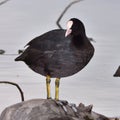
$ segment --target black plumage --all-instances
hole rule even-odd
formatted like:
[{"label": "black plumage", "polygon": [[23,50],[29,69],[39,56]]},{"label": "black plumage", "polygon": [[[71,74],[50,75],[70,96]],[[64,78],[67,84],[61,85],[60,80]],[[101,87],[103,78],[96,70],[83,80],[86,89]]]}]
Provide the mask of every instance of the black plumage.
[{"label": "black plumage", "polygon": [[69,20],[72,21],[71,28],[68,28],[72,30],[71,31],[69,34],[70,35],[65,36],[66,30],[62,29],[56,29],[48,32],[40,36],[35,38],[28,43],[27,46],[28,46],[24,52],[18,57],[14,60],[17,61],[23,61],[34,71],[44,76],[46,76],[48,75],[54,78],[54,77],[58,78],[70,76],[78,72],[86,66],[92,57],[94,53],[94,48],[90,42],[86,35],[85,30],[83,23],[79,20],[75,18],[73,18]]}]

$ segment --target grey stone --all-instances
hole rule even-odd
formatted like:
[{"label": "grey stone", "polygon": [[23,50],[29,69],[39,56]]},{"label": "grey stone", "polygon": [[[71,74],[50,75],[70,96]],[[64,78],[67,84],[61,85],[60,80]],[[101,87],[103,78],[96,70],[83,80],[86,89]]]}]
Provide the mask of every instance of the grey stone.
[{"label": "grey stone", "polygon": [[67,113],[63,107],[57,103],[57,101],[50,99],[32,99],[34,100],[30,100],[19,103],[6,108],[2,113],[0,117],[0,120],[109,120],[108,118],[102,115],[98,114],[94,112],[92,112],[92,105],[87,106],[83,106],[85,105],[81,103],[80,105],[75,108],[77,111],[76,113],[72,108],[69,103],[66,102],[64,105],[65,109],[66,107]]}]

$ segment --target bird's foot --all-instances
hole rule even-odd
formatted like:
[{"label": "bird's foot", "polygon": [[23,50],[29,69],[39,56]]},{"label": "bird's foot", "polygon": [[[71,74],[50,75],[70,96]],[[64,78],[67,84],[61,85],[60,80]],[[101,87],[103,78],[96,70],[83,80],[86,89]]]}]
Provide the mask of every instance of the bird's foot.
[{"label": "bird's foot", "polygon": [[78,108],[77,110],[76,104],[72,103],[68,103],[68,106],[71,107],[71,108],[73,111],[75,115],[75,116],[79,117],[78,112]]},{"label": "bird's foot", "polygon": [[47,99],[53,99],[51,97],[47,97]]},{"label": "bird's foot", "polygon": [[68,102],[64,100],[57,100],[55,101],[58,106],[61,106],[65,113],[66,114],[67,114],[67,110],[66,105],[68,105]]},{"label": "bird's foot", "polygon": [[77,109],[76,104],[70,103],[68,103],[68,107],[69,105],[75,113],[77,113]]},{"label": "bird's foot", "polygon": [[68,110],[69,111],[67,106],[69,106],[73,112],[76,117],[79,117],[78,110],[76,106],[76,104],[70,103],[66,102],[68,101],[62,100],[55,100],[56,104],[61,107],[62,107],[63,111],[64,109],[65,114],[68,114]]}]

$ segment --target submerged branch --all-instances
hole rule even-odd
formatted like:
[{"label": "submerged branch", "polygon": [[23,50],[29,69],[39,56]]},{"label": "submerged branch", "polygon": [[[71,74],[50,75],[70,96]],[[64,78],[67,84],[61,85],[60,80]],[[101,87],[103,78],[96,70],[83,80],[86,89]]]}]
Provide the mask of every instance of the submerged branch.
[{"label": "submerged branch", "polygon": [[76,0],[72,2],[68,4],[68,5],[63,11],[60,15],[57,21],[56,22],[57,26],[61,29],[62,29],[61,25],[59,24],[61,23],[59,23],[63,16],[70,7],[74,4],[83,0]]},{"label": "submerged branch", "polygon": [[2,5],[11,0],[5,0],[1,2],[0,1],[0,5]]},{"label": "submerged branch", "polygon": [[9,84],[15,86],[16,86],[20,93],[21,97],[21,101],[24,101],[24,95],[22,90],[18,84],[13,82],[5,81],[0,81],[0,85],[1,83],[4,84]]}]

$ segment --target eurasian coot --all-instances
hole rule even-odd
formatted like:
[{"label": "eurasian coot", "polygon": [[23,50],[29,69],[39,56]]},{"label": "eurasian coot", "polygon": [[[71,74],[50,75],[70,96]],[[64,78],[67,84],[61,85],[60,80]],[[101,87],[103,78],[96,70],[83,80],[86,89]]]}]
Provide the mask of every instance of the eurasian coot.
[{"label": "eurasian coot", "polygon": [[56,78],[55,85],[55,99],[58,100],[59,98],[59,81],[61,77],[65,77],[70,76],[78,72],[86,66],[92,57],[94,53],[94,48],[90,42],[86,35],[85,30],[83,23],[79,20],[75,18],[71,18],[67,23],[67,30],[61,29],[56,29],[48,32],[42,35],[37,37],[30,41],[27,45],[28,46],[24,52],[18,57],[14,60],[17,61],[23,61],[34,71],[44,76],[46,76],[47,94],[47,98],[51,98],[50,91],[50,78]]}]

